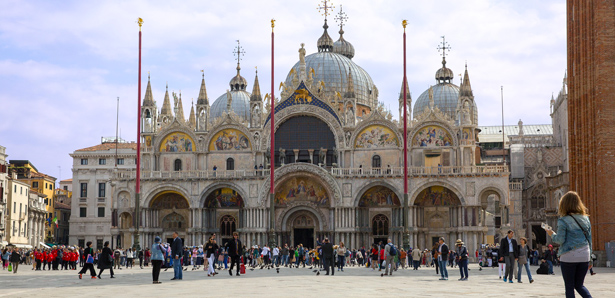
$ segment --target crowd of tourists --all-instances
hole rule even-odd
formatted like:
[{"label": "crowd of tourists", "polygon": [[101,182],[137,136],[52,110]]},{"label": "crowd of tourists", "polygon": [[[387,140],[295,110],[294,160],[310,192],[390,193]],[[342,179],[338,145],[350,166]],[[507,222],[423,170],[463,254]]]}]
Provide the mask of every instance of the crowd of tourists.
[{"label": "crowd of tourists", "polygon": [[[349,266],[381,271],[380,276],[391,276],[399,269],[434,268],[441,280],[449,280],[448,267],[458,267],[460,272],[459,282],[468,280],[468,263],[471,257],[463,241],[459,238],[451,248],[443,237],[429,249],[411,248],[407,251],[393,243],[389,238],[386,244],[381,242],[366,248],[347,248],[342,241],[335,245],[326,238],[318,240],[314,249],[301,244],[294,246],[285,245],[271,247],[267,245],[246,247],[239,239],[239,235],[235,232],[232,239],[218,246],[215,233],[202,245],[185,247],[176,232],[171,243],[162,243],[160,237],[156,237],[154,243],[144,250],[122,249],[118,247],[113,251],[109,246],[109,241],[105,242],[102,249],[93,249],[90,241],[85,247],[63,246],[28,250],[14,247],[3,249],[1,254],[3,270],[8,270],[16,274],[20,266],[31,266],[31,270],[44,271],[82,269],[78,273],[80,280],[88,270],[92,279],[100,279],[103,271],[109,269],[110,277],[114,278],[114,269],[133,268],[137,258],[140,268],[149,267],[151,262],[153,283],[158,285],[161,268],[173,268],[174,274],[173,280],[183,280],[183,271],[204,269],[209,277],[214,277],[222,270],[228,270],[229,275],[241,276],[247,269],[276,269],[279,274],[280,267],[297,268],[309,267],[319,276],[322,270],[327,275],[333,275]],[[546,225],[545,230],[559,248],[548,245],[548,249],[542,253],[529,247],[526,238],[522,237],[517,240],[512,230],[497,244],[481,245],[481,249],[474,252],[474,258],[478,263],[480,270],[486,267],[498,267],[499,278],[508,283],[521,282],[524,269],[530,284],[534,282],[529,265],[539,266],[536,274],[554,274],[553,267],[560,266],[566,289],[566,297],[574,297],[575,290],[583,297],[591,297],[583,282],[587,271],[594,275],[592,267],[595,258],[591,246],[591,226],[585,207],[576,193],[570,192],[561,197],[559,209],[558,234]],[[100,270],[97,275],[94,266]]]}]

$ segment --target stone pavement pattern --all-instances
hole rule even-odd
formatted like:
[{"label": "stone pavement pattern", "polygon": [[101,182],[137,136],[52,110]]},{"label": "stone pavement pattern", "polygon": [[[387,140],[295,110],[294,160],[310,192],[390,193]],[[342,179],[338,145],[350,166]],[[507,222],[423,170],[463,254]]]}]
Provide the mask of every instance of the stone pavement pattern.
[{"label": "stone pavement pattern", "polygon": [[[230,277],[224,269],[215,277],[207,277],[204,271],[184,271],[183,281],[169,281],[173,276],[172,268],[165,272],[160,272],[162,284],[153,285],[151,279],[151,268],[116,270],[116,279],[110,279],[108,271],[104,272],[101,280],[92,280],[84,274],[84,280],[78,280],[77,271],[31,271],[29,266],[20,266],[18,273],[14,274],[4,271],[0,272],[0,297],[74,297],[227,297],[231,296],[260,297],[302,296],[317,297],[321,295],[332,297],[376,297],[384,295],[391,297],[501,297],[504,291],[518,297],[564,297],[564,289],[560,269],[556,267],[554,276],[534,275],[535,282],[531,285],[523,274],[523,284],[509,284],[498,279],[496,268],[490,268],[479,271],[477,265],[471,264],[470,281],[457,281],[459,274],[458,268],[449,269],[449,281],[439,281],[434,268],[422,268],[417,271],[407,270],[399,270],[392,276],[380,277],[380,272],[364,268],[346,268],[344,272],[336,272],[334,276],[325,276],[323,271],[319,277],[308,268],[290,269],[282,267],[279,274],[275,270],[257,269],[239,277]],[[594,297],[613,297],[613,280],[615,280],[615,268],[597,268],[597,275],[587,276],[585,284]],[[536,266],[531,269],[535,272]]]}]

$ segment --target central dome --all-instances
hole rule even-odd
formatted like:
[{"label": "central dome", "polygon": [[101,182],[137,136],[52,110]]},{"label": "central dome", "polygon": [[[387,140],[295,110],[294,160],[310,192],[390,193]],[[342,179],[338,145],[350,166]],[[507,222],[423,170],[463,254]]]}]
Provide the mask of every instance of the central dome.
[{"label": "central dome", "polygon": [[[315,70],[314,84],[322,80],[325,84],[325,95],[330,98],[334,98],[336,91],[343,95],[347,92],[348,72],[351,72],[354,85],[354,92],[357,103],[374,108],[377,104],[376,86],[367,72],[351,60],[345,56],[337,53],[326,51],[310,54],[305,57],[306,65],[306,70],[309,72],[311,68]],[[287,76],[285,84],[292,87],[293,74],[291,70]],[[292,68],[299,74],[299,61]]]}]

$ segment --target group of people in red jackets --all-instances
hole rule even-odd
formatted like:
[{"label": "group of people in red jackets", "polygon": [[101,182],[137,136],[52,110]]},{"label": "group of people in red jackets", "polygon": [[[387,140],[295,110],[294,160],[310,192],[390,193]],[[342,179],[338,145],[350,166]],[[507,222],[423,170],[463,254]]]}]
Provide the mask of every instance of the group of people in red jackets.
[{"label": "group of people in red jackets", "polygon": [[33,270],[43,270],[47,267],[47,270],[76,270],[80,255],[79,250],[73,247],[67,247],[63,246],[57,247],[55,246],[49,249],[36,249],[31,253],[36,262],[36,266]]}]

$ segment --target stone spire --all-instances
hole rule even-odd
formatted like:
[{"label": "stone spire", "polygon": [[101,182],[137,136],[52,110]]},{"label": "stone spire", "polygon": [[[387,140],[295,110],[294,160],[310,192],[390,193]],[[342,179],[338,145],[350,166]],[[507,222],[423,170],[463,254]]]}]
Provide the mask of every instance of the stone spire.
[{"label": "stone spire", "polygon": [[460,87],[459,96],[463,96],[472,97],[473,99],[473,94],[471,86],[467,67],[467,63],[466,62],[464,77],[462,83]]},{"label": "stone spire", "polygon": [[200,90],[199,95],[197,101],[197,105],[204,105],[208,104],[208,99],[205,82],[204,77],[204,72],[203,75]]},{"label": "stone spire", "polygon": [[347,80],[347,84],[346,91],[344,95],[344,98],[355,98],[354,87],[354,83],[351,68],[349,67],[348,71]]},{"label": "stone spire", "polygon": [[155,105],[152,94],[151,87],[150,76],[148,73],[148,82],[145,95],[143,102],[143,106],[153,106]]},{"label": "stone spire", "polygon": [[172,116],[172,107],[171,107],[169,95],[168,90],[168,83],[166,86],[166,90],[164,99],[161,111],[161,115]]},{"label": "stone spire", "polygon": [[194,102],[192,102],[191,109],[188,122],[188,126],[192,129],[196,129],[196,119],[194,106]]},{"label": "stone spire", "polygon": [[256,69],[256,74],[255,76],[253,89],[252,91],[250,100],[253,101],[262,101],[261,93],[259,83],[258,76],[258,72]]},{"label": "stone spire", "polygon": [[[406,81],[406,96],[407,104],[411,105],[411,96],[409,86],[407,80]],[[403,99],[404,85],[402,81],[402,85],[400,90],[399,99],[400,105],[403,101]]]},{"label": "stone spire", "polygon": [[181,92],[180,90],[179,97],[177,107],[176,117],[179,121],[180,123],[184,123],[186,120],[184,116],[184,112],[183,107],[181,96]]}]

